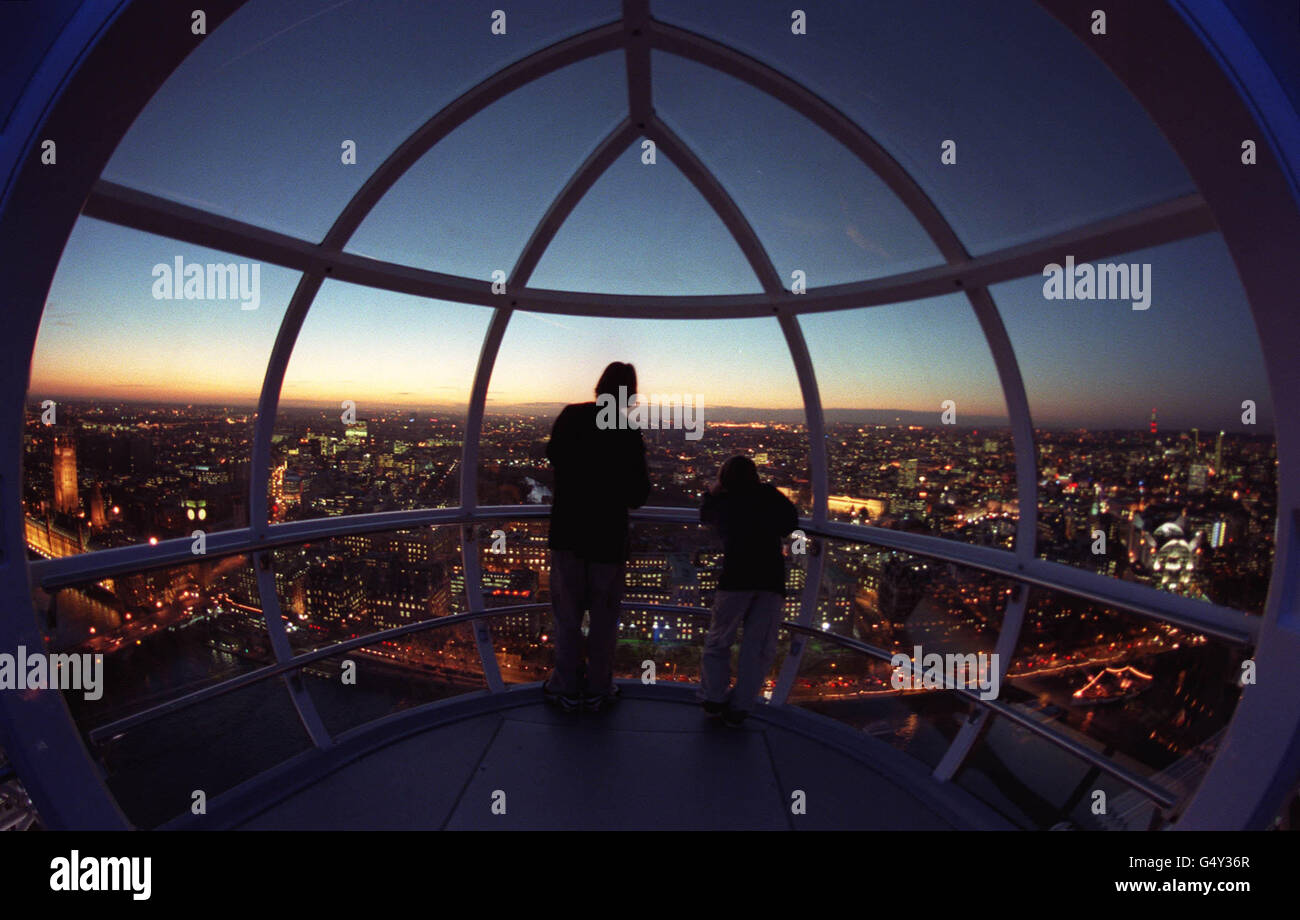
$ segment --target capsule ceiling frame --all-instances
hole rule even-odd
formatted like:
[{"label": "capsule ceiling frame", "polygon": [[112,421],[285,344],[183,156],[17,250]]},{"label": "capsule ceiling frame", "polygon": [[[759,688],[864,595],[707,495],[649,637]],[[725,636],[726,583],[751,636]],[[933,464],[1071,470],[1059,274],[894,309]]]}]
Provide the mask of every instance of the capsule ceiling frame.
[{"label": "capsule ceiling frame", "polygon": [[[986,553],[944,538],[897,539],[874,528],[860,539],[1022,578],[1050,565],[1035,579],[1096,600],[1237,640],[1254,636],[1256,620],[1230,608],[1171,595],[1035,558],[1037,523],[1036,452],[1029,406],[1018,364],[988,285],[1039,273],[1046,262],[1099,259],[1195,236],[1215,229],[1210,209],[1199,195],[1189,195],[973,258],[930,198],[878,141],[839,110],[786,75],[724,44],[651,18],[647,0],[624,0],[624,17],[557,42],[499,70],[437,112],[395,149],[353,196],[319,244],[238,221],[102,180],[95,183],[82,213],[118,225],[294,269],[302,273],[279,327],[259,398],[250,469],[250,537],[222,551],[236,552],[281,531],[312,539],[348,531],[349,518],[270,526],[268,496],[271,441],[283,381],[299,331],[325,279],[424,297],[493,307],[470,392],[460,484],[460,511],[473,516],[476,509],[479,445],[486,397],[500,345],[514,311],[661,320],[775,316],[789,349],[804,404],[813,495],[811,526],[818,533],[828,528],[828,478],[823,413],[816,375],[797,317],[802,314],[893,304],[960,291],[965,294],[985,335],[1007,406],[1013,441],[1019,510],[1013,550]],[[881,179],[915,217],[945,261],[934,267],[794,294],[785,288],[762,242],[720,181],[653,110],[651,50],[675,54],[743,81],[808,117]],[[546,75],[593,56],[620,50],[627,60],[628,114],[589,154],[549,206],[517,258],[501,295],[484,279],[449,275],[344,252],[352,235],[388,191],[443,138],[502,97]],[[602,174],[639,136],[652,140],[703,197],[731,234],[762,287],[761,294],[668,296],[616,295],[529,288],[527,283],[557,231]],[[42,583],[50,587],[139,566],[144,556],[133,547],[37,564]],[[1009,613],[1008,643],[1013,643],[1023,614],[1023,599]],[[387,523],[422,523],[421,511],[385,516]],[[170,556],[153,552],[154,563]]]},{"label": "capsule ceiling frame", "polygon": [[[279,664],[293,660],[279,612],[268,548],[348,533],[443,523],[464,525],[462,548],[471,610],[482,606],[477,555],[469,538],[475,520],[538,516],[532,510],[477,505],[478,448],[487,389],[502,337],[514,311],[634,318],[694,319],[775,316],[789,347],[804,400],[815,499],[809,532],[945,560],[1107,604],[1244,644],[1256,644],[1265,632],[1278,641],[1278,653],[1297,644],[1294,634],[1273,628],[1283,601],[1280,572],[1293,551],[1295,484],[1284,475],[1279,485],[1279,536],[1263,619],[1035,558],[1037,509],[1036,458],[1031,417],[1018,364],[988,285],[1033,274],[1067,254],[1089,261],[1198,235],[1241,220],[1217,187],[1214,212],[1200,195],[1191,195],[973,258],[929,197],[872,136],[830,104],[788,77],[724,44],[650,18],[648,0],[624,0],[622,18],[544,48],[504,68],[442,109],[402,143],[368,179],[317,244],[100,180],[92,186],[80,213],[116,224],[302,271],[268,360],[255,426],[250,479],[250,527],[209,536],[209,554],[253,553],[269,631]],[[964,291],[983,330],[1006,398],[1015,452],[1019,515],[1013,551],[994,550],[940,538],[828,522],[825,434],[816,376],[797,318],[801,314],[895,303]],[[415,295],[494,307],[471,389],[462,466],[460,506],[270,525],[267,511],[271,436],[283,379],[294,343],[317,292],[327,278]],[[751,225],[714,175],[655,114],[651,100],[651,49],[681,56],[737,78],[794,108],[835,138],[887,184],[922,226],[945,260],[936,267],[860,282],[788,293]],[[430,149],[465,121],[514,89],[579,60],[622,49],[627,59],[628,115],[590,154],[548,209],[526,244],[499,296],[488,282],[400,265],[342,251],[353,233],[387,191]],[[527,281],[564,220],[618,154],[641,135],[655,141],[720,217],[761,283],[762,294],[676,297],[595,294],[528,288]],[[30,564],[33,580],[48,587],[182,562],[190,555],[186,539]],[[1300,380],[1280,373],[1278,311],[1259,306],[1240,248],[1233,249],[1260,331],[1276,404],[1281,390],[1300,392]],[[105,23],[160,4],[152,0],[117,6],[87,0],[68,31],[82,30],[86,45]],[[1144,84],[1141,69],[1113,58],[1106,61],[1141,101],[1175,109],[1173,88]],[[1006,607],[997,646],[1006,662],[1018,636],[1029,590],[1022,590]],[[936,774],[951,776],[977,740],[979,724],[958,734]],[[1179,42],[1194,38],[1190,24],[1162,5],[1134,15],[1177,32]],[[329,743],[309,698],[288,686],[316,746]],[[486,625],[477,621],[476,633],[490,689],[501,686]],[[1076,0],[1038,0],[1058,19],[1088,15]],[[1289,457],[1298,438],[1295,424],[1278,419],[1278,458]],[[1200,25],[1211,21],[1235,39],[1217,4],[1194,2]],[[639,520],[685,521],[690,517],[675,509],[645,509]],[[1219,71],[1196,74],[1204,86],[1220,94],[1231,85]],[[1196,149],[1194,176],[1207,196],[1207,151]],[[1241,741],[1240,714],[1249,707],[1257,724],[1265,708],[1242,701],[1229,732]],[[208,12],[215,26],[243,3],[225,0]],[[1187,160],[1174,135],[1177,122],[1166,110],[1160,124]],[[80,62],[77,46],[63,49],[70,74]],[[1232,780],[1227,768],[1205,781],[1221,788]],[[799,623],[810,620],[814,605],[806,593]],[[1270,291],[1275,280],[1257,263],[1253,267]],[[185,55],[159,65],[165,77]],[[1296,592],[1294,577],[1286,579],[1287,597]],[[1212,803],[1196,816],[1212,821]],[[1244,108],[1234,94],[1231,118]],[[1286,719],[1293,726],[1296,706],[1288,705]]]}]

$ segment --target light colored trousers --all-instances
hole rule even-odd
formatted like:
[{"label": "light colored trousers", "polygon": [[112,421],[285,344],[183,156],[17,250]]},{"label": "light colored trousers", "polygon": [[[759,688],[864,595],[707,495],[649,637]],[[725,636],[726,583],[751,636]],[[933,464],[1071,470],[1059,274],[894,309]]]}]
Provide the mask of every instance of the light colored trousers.
[{"label": "light colored trousers", "polygon": [[[624,564],[590,562],[571,551],[555,549],[551,551],[551,587],[554,628],[555,662],[546,684],[554,692],[565,695],[574,695],[586,690],[592,693],[606,693],[613,687],[613,668],[624,581]],[[589,625],[584,656],[581,627],[584,611],[589,612]]]},{"label": "light colored trousers", "polygon": [[[760,590],[738,591],[719,591],[715,594],[715,606],[701,661],[701,698],[711,702],[729,702],[734,710],[751,711],[775,657],[784,598],[777,592]],[[731,648],[735,641],[737,630],[743,626],[735,686],[729,694]]]}]

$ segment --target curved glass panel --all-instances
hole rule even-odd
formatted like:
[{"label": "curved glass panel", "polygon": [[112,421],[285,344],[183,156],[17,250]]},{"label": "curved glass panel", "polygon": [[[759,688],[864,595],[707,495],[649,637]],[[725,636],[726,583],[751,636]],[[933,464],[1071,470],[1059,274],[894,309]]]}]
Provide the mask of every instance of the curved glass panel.
[{"label": "curved glass panel", "polygon": [[1160,808],[1142,793],[1020,725],[997,717],[958,775],[957,781],[1021,827],[1042,829],[1059,825],[1084,829],[1144,830],[1173,819],[1195,792],[1214,757],[1240,696],[1247,650],[1205,636],[1045,590],[1032,590],[1018,648],[1005,682],[1003,700],[1035,722],[1173,793],[1177,800],[1171,809]]},{"label": "curved glass panel", "polygon": [[[544,520],[502,520],[475,523],[474,532],[480,568],[483,605],[485,609],[536,604],[550,605],[550,552],[547,546],[549,523]],[[487,621],[502,680],[507,684],[528,683],[545,679],[553,662],[552,618],[548,607],[495,616]],[[453,576],[455,588],[464,585],[463,567],[457,565]]]},{"label": "curved glass panel", "polygon": [[[485,608],[493,608],[549,602],[550,553],[547,543],[550,523],[546,520],[529,519],[517,520],[503,519],[474,524],[479,559],[482,595]],[[454,587],[460,585],[463,577],[461,566],[456,566]],[[495,629],[499,624],[514,625],[508,617],[492,620]],[[535,637],[539,630],[531,628],[527,633],[520,633],[518,638]],[[530,622],[536,625],[537,617],[530,617]]]},{"label": "curved glass panel", "polygon": [[546,249],[529,283],[531,287],[607,294],[686,295],[759,293],[762,287],[735,240],[710,205],[661,150],[646,148],[641,138],[615,160],[575,207]]},{"label": "curved glass panel", "polygon": [[[1009,581],[976,570],[876,547],[835,540],[818,541],[826,557],[812,626],[865,643],[891,656],[901,654],[916,662],[919,687],[897,688],[891,661],[823,640],[812,639],[804,653],[790,702],[847,723],[917,757],[929,767],[937,766],[970,706],[954,694],[924,684],[929,673],[952,680],[958,672],[949,670],[949,661],[971,664],[970,688],[982,694],[997,694],[992,657],[1012,587]],[[932,655],[942,656],[943,668],[934,672]]]},{"label": "curved glass panel", "polygon": [[[850,637],[890,653],[913,654],[918,645],[927,652],[986,655],[994,652],[1006,604],[1012,593],[1012,582],[974,569],[870,545],[834,540],[819,541],[826,555],[813,626],[829,632]],[[866,683],[856,689],[865,693],[889,688],[888,679],[882,687]]]},{"label": "curved glass panel", "polygon": [[[935,202],[971,252],[982,254],[1195,191],[1189,178],[1162,135],[1118,79],[1060,23],[1031,0],[978,4],[955,0],[919,0],[902,4],[882,0],[806,8],[806,34],[793,34],[791,5],[769,0],[733,0],[704,4],[688,0],[653,0],[654,16],[731,46],[783,72],[841,110],[885,147]],[[942,143],[955,141],[955,163],[944,163]]]},{"label": "curved glass panel", "polygon": [[793,271],[802,270],[810,288],[863,280],[939,264],[943,259],[917,220],[887,186],[853,154],[794,109],[735,78],[674,55],[654,53],[652,59],[656,112],[716,176],[755,230],[787,287]]},{"label": "curved glass panel", "polygon": [[[69,656],[60,668],[60,689],[78,728],[85,733],[275,663],[262,617],[254,570],[246,555],[204,559],[189,565],[119,575],[50,592],[34,589],[33,600],[51,654]],[[209,799],[311,746],[282,681],[268,680],[162,715],[91,744],[110,789],[130,821],[147,828],[189,811],[195,790],[202,790]],[[99,666],[91,656],[102,656]]]},{"label": "curved glass panel", "polygon": [[478,503],[487,505],[550,504],[553,482],[551,467],[545,457],[545,447],[558,407],[529,405],[492,406],[490,392],[480,437],[480,465],[478,487]]},{"label": "curved glass panel", "polygon": [[[693,524],[638,522],[631,526],[615,664],[616,678],[641,680],[648,672],[644,662],[654,661],[655,681],[696,684],[700,681],[700,653],[709,624],[721,563],[721,543],[709,530]],[[501,615],[489,621],[503,680],[510,684],[544,680],[554,662],[550,586],[551,560],[547,542],[549,523],[544,520],[499,520],[476,525],[485,608],[541,603],[548,608]],[[789,619],[798,616],[799,592],[804,582],[806,558],[787,554],[787,599],[782,618]],[[770,696],[789,648],[788,637],[783,629],[763,693]],[[690,607],[699,612],[692,614],[663,607]]]},{"label": "curved glass panel", "polygon": [[637,370],[639,390],[647,406],[657,406],[659,425],[644,431],[652,488],[647,505],[696,507],[725,459],[736,453],[748,454],[759,466],[761,475],[782,490],[805,512],[810,506],[808,447],[801,396],[790,355],[777,321],[765,318],[709,321],[629,320],[516,313],[507,328],[488,390],[481,450],[479,495],[481,504],[548,503],[553,482],[545,451],[553,420],[566,403],[593,400],[596,381],[610,360],[631,361]]},{"label": "curved glass panel", "polygon": [[[446,105],[500,69],[559,40],[619,18],[615,0],[581,0],[558,7],[543,0],[527,0],[509,5],[502,32],[493,33],[492,7],[413,3],[391,0],[351,3],[334,0],[255,0],[245,4],[198,46],[158,91],[127,133],[104,171],[104,178],[244,221],[318,241],[362,184],[406,138]],[[355,143],[355,164],[348,164],[344,144]]]},{"label": "curved glass panel", "polygon": [[[637,522],[632,528],[626,569],[624,602],[628,605],[620,625],[620,644],[615,673],[620,677],[639,680],[646,672],[645,661],[655,662],[655,680],[700,684],[701,655],[715,601],[722,562],[722,543],[713,527]],[[787,594],[781,619],[798,617],[800,588],[804,585],[807,557],[789,553],[785,554]],[[770,699],[789,650],[789,634],[781,629],[774,658],[759,695]],[[696,608],[701,615],[655,608],[675,606]],[[734,677],[738,646],[731,657]]]},{"label": "curved glass panel", "polygon": [[1074,268],[1067,287],[1066,265],[1045,268],[1046,274],[997,285],[992,289],[1022,370],[1039,448],[1039,554],[1043,557],[1251,612],[1262,611],[1272,564],[1277,496],[1277,453],[1269,388],[1249,305],[1220,235],[1209,234]]},{"label": "curved glass panel", "polygon": [[[291,647],[297,652],[312,651],[340,641],[463,611],[463,593],[453,582],[454,567],[459,564],[460,538],[458,525],[406,530],[351,534],[272,550],[277,596]],[[438,654],[448,634],[435,630],[431,641],[414,634],[356,655],[377,667],[389,662],[421,672],[428,663],[442,667],[447,654]],[[478,658],[452,657],[465,672],[461,677],[472,681]]]},{"label": "curved glass panel", "polygon": [[81,0],[51,0],[41,4],[7,4],[4,11],[5,31],[0,40],[0,58],[6,61],[6,79],[0,91],[0,131],[5,131],[16,104],[53,45],[81,4]]},{"label": "curved glass panel", "polygon": [[1091,813],[1094,792],[1101,791],[1109,798],[1114,795],[1126,808],[1132,806],[1124,796],[1136,796],[1143,802],[1147,801],[1125,784],[1026,728],[1007,719],[994,716],[979,744],[970,754],[955,778],[956,784],[991,806],[1018,828],[1028,830],[1062,829],[1072,827],[1100,830],[1106,827]]},{"label": "curved glass panel", "polygon": [[291,520],[333,515],[459,504],[459,472],[465,415],[479,350],[490,314],[487,309],[325,281],[305,319],[286,372],[277,413],[268,486],[272,520]]},{"label": "curved glass panel", "polygon": [[1008,674],[1007,701],[1046,712],[1058,726],[1143,776],[1182,774],[1177,764],[1202,749],[1228,725],[1241,693],[1242,662],[1248,657],[1246,649],[1151,619],[1085,602],[1067,595],[1037,589],[1031,592],[1017,652]]},{"label": "curved glass panel", "polygon": [[830,517],[837,520],[911,530],[986,545],[1011,548],[1018,514],[1014,451],[1001,386],[983,333],[966,296],[956,294],[895,305],[805,315],[799,318],[817,374],[827,430]]},{"label": "curved glass panel", "polygon": [[247,525],[248,466],[255,409],[271,348],[298,274],[273,266],[84,218],[75,225],[50,289],[33,356],[26,425],[23,492],[28,544],[38,556],[53,558],[98,549]]},{"label": "curved glass panel", "polygon": [[[384,640],[320,660],[303,667],[304,683],[328,733],[334,735],[397,712],[485,688],[481,664],[470,623],[432,629],[391,640]],[[394,607],[400,602],[386,602],[381,594],[369,599],[381,609],[387,603]]]},{"label": "curved glass panel", "polygon": [[247,555],[206,559],[187,565],[119,575],[49,591],[33,588],[33,602],[51,652],[78,655],[103,655],[103,673],[98,691],[64,690],[68,705],[79,726],[88,731],[208,686],[274,662],[258,600],[255,573]]},{"label": "curved glass panel", "polygon": [[313,747],[283,681],[271,678],[131,728],[93,748],[105,772],[105,779],[123,813],[139,828],[152,828],[174,817],[191,814],[195,790],[204,792],[209,809],[216,796]]},{"label": "curved glass panel", "polygon": [[624,54],[613,52],[573,64],[524,86],[479,113],[433,147],[380,200],[345,247],[350,252],[462,276],[487,279],[498,269],[508,277],[528,238],[562,188],[593,149],[627,113]]},{"label": "curved glass panel", "polygon": [[789,697],[789,703],[844,723],[914,758],[931,770],[938,765],[970,711],[971,704],[951,693],[863,694],[857,699],[855,685],[888,683],[889,663],[868,658],[860,653],[815,636],[806,641],[800,663],[800,671]]}]

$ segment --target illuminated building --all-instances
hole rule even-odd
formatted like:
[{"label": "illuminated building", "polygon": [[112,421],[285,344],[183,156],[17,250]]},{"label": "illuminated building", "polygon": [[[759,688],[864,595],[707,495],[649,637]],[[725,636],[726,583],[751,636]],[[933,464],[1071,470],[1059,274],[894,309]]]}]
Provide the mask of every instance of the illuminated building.
[{"label": "illuminated building", "polygon": [[59,512],[74,514],[81,510],[78,488],[76,453],[75,441],[71,435],[56,436],[54,443],[54,508]]},{"label": "illuminated building", "polygon": [[903,460],[900,470],[899,483],[901,488],[909,489],[917,486],[918,482],[918,460],[914,458]]},{"label": "illuminated building", "polygon": [[101,485],[97,481],[92,487],[90,499],[90,519],[92,527],[101,528],[106,526],[107,522]]}]

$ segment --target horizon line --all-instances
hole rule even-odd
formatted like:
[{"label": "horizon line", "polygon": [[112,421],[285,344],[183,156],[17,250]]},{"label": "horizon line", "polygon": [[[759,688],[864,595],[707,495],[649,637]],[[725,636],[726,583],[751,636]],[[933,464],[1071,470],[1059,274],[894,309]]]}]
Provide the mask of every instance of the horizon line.
[{"label": "horizon line", "polygon": [[[140,398],[83,395],[57,397],[67,402],[120,404],[138,407],[236,408],[256,413],[257,399],[217,399],[213,398],[152,400]],[[896,413],[895,424],[900,427],[913,426],[943,428],[1011,428],[1010,419],[978,415],[979,422],[923,423],[902,416],[922,414],[932,414],[932,410],[902,409],[887,407],[824,407],[823,413]],[[1040,422],[1035,420],[1032,424],[1033,430],[1068,430],[1140,432],[1146,429],[1146,422],[1130,427],[1114,423],[1089,423],[1058,421]],[[379,411],[433,411],[464,415],[468,414],[468,407],[462,404],[407,404],[377,401],[373,404]],[[574,403],[557,400],[526,403],[503,403],[495,406],[485,405],[485,409],[526,411],[531,410],[554,410]],[[278,402],[277,409],[332,411],[340,407],[332,402],[288,400]],[[803,413],[803,407],[782,407],[722,405],[713,407],[714,411],[793,413]],[[1228,433],[1228,427],[1183,425],[1170,426],[1166,431],[1189,432],[1193,429],[1209,432],[1220,430]],[[42,402],[27,399],[24,408],[39,412]],[[890,426],[886,423],[868,422],[866,424]],[[1248,434],[1234,429],[1233,434]]]}]

